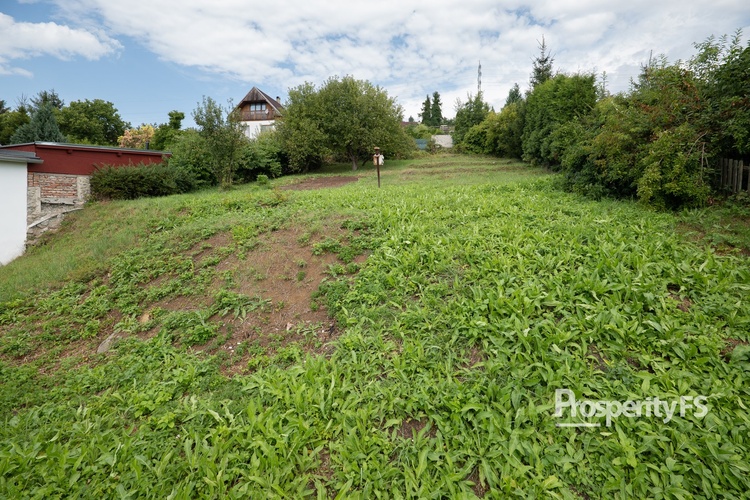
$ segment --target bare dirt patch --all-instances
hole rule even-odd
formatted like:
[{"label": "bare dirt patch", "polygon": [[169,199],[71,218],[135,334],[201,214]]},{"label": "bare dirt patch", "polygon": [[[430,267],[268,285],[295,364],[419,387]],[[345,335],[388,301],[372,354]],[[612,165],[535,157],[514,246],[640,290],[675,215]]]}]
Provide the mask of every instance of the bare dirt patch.
[{"label": "bare dirt patch", "polygon": [[692,307],[692,302],[687,298],[682,298],[674,294],[670,294],[669,297],[677,303],[677,308],[683,312],[689,312],[691,305]]},{"label": "bare dirt patch", "polygon": [[282,190],[311,190],[336,187],[339,187],[350,183],[357,182],[360,178],[353,176],[332,176],[330,177],[322,177],[306,179],[300,182],[279,187]]},{"label": "bare dirt patch", "polygon": [[455,168],[436,170],[414,169],[407,169],[400,172],[401,177],[432,175],[447,177],[453,177],[460,176],[467,173],[484,173],[514,170],[521,170],[517,168],[509,168],[506,166],[498,166],[496,167],[477,167]]},{"label": "bare dirt patch", "polygon": [[[194,346],[190,349],[199,354],[218,356],[226,375],[246,373],[270,364],[283,366],[304,361],[307,354],[329,356],[341,330],[325,308],[325,297],[318,296],[323,280],[351,279],[368,257],[358,246],[359,230],[344,228],[346,220],[331,217],[307,226],[299,224],[263,233],[253,240],[252,249],[236,241],[229,232],[214,235],[186,250],[186,256],[193,261],[195,275],[207,279],[198,290],[177,286],[173,291],[170,285],[180,277],[171,271],[139,286],[147,292],[164,286],[164,294],[152,294],[155,298],[140,304],[142,310],[137,317],[130,319],[129,331],[117,331],[116,325],[126,319],[119,310],[112,310],[100,322],[96,336],[65,341],[71,327],[61,323],[60,342],[41,339],[41,323],[23,346],[23,332],[19,330],[17,354],[3,353],[0,357],[16,364],[45,360],[43,372],[53,373],[62,367],[89,365],[103,361],[108,354],[96,352],[101,346],[108,347],[127,337],[137,337],[143,340],[156,336],[164,327],[164,319],[174,312],[213,312],[206,320],[216,326],[216,335],[204,344]],[[244,310],[218,305],[222,292],[248,300],[251,305]],[[184,345],[183,329],[174,330],[174,343],[179,346]]]},{"label": "bare dirt patch", "polygon": [[488,486],[480,481],[479,472],[478,468],[475,467],[472,472],[466,479],[474,484],[472,488],[475,495],[479,498],[483,498],[489,490]]},{"label": "bare dirt patch", "polygon": [[[218,291],[226,290],[252,298],[261,306],[247,311],[232,310],[223,315],[216,314],[210,320],[221,325],[217,337],[203,346],[195,346],[194,350],[208,354],[219,354],[223,359],[223,371],[228,375],[245,373],[270,363],[291,363],[299,361],[305,354],[330,355],[333,350],[333,342],[341,333],[320,299],[314,298],[323,280],[331,280],[345,269],[355,273],[367,255],[358,255],[349,266],[335,253],[321,249],[318,243],[335,241],[345,248],[358,233],[342,229],[340,220],[329,220],[313,229],[307,227],[293,226],[261,234],[252,250],[232,252],[215,265],[215,278],[205,293],[192,296],[169,297],[153,305],[169,311],[205,309],[211,307]],[[225,237],[215,236],[212,244],[223,245],[222,252],[231,243]],[[201,252],[204,257],[210,258],[213,254]]]},{"label": "bare dirt patch", "polygon": [[[398,431],[399,436],[405,439],[413,439],[428,426],[429,421],[427,418],[417,419],[413,419],[409,418],[403,422]],[[427,432],[427,437],[431,438],[435,438],[437,434],[436,427],[432,426]]]},{"label": "bare dirt patch", "polygon": [[587,358],[592,358],[596,361],[594,365],[596,369],[603,372],[607,372],[607,363],[605,357],[601,353],[596,345],[590,344],[588,347],[586,355]]},{"label": "bare dirt patch", "polygon": [[720,353],[725,360],[729,360],[730,357],[735,348],[742,345],[748,345],[748,342],[740,339],[731,338],[727,338],[725,341],[725,346]]}]

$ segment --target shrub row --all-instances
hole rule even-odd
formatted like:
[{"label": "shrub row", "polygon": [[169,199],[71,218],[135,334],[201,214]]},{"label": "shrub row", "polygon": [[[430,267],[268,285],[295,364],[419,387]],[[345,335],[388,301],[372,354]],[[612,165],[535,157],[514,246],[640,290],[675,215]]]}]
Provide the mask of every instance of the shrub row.
[{"label": "shrub row", "polygon": [[508,103],[499,113],[490,112],[484,120],[473,120],[474,125],[459,139],[458,149],[466,152],[510,156],[521,156],[524,160],[560,171],[567,189],[597,198],[603,196],[637,198],[640,202],[660,209],[703,206],[710,200],[715,175],[714,162],[719,158],[748,159],[750,153],[750,45],[743,47],[739,30],[732,39],[711,37],[697,46],[698,53],[687,62],[668,63],[664,57],[649,61],[627,91],[610,96],[604,84],[598,86],[592,74],[567,75],[559,73],[535,84],[524,97]]},{"label": "shrub row", "polygon": [[184,169],[174,168],[167,164],[146,164],[140,163],[136,165],[115,167],[110,165],[105,165],[95,171],[91,178],[91,194],[94,199],[133,199],[143,197],[163,196],[188,192],[193,190],[199,185],[195,176],[190,172]]}]

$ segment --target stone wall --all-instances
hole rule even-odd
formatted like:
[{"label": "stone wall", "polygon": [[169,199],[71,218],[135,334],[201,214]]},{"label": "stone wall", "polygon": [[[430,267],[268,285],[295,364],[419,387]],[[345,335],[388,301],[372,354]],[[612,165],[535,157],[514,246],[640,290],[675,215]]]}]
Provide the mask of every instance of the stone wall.
[{"label": "stone wall", "polygon": [[28,172],[28,187],[33,188],[38,187],[40,190],[40,197],[44,200],[51,200],[62,199],[72,201],[76,203],[84,203],[90,194],[90,180],[89,176],[80,175],[58,174]]},{"label": "stone wall", "polygon": [[90,176],[42,173],[29,172],[27,182],[27,244],[33,244],[43,233],[58,228],[66,213],[81,209],[90,195]]}]

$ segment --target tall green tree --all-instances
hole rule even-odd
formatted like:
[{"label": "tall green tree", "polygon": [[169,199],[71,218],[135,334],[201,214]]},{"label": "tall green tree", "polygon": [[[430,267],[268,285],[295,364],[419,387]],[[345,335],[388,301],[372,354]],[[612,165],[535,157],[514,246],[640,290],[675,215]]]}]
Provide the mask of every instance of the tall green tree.
[{"label": "tall green tree", "polygon": [[44,101],[32,114],[29,122],[19,127],[10,139],[10,143],[49,142],[65,142],[65,137],[61,132],[58,125],[55,114],[53,104]]},{"label": "tall green tree", "polygon": [[35,109],[38,109],[44,105],[49,104],[54,110],[58,111],[62,110],[64,106],[64,102],[59,96],[54,89],[47,91],[41,91],[34,97],[30,99],[32,107]]},{"label": "tall green tree", "polygon": [[554,132],[560,127],[570,121],[587,114],[592,110],[596,102],[595,76],[591,74],[581,74],[571,75],[560,74],[534,87],[526,99],[524,131],[522,139],[524,159],[550,166],[560,165],[559,155],[552,146],[555,137]]},{"label": "tall green tree", "polygon": [[521,158],[523,153],[522,147],[523,119],[523,101],[517,101],[506,104],[500,112],[496,114],[490,114],[487,119],[487,127],[486,146],[488,153],[502,157],[506,157]]},{"label": "tall green tree", "polygon": [[66,135],[70,141],[80,143],[98,145],[117,145],[118,139],[130,125],[122,119],[113,103],[99,99],[91,100],[87,99],[83,101],[73,101],[59,112],[58,122],[62,133]]},{"label": "tall green tree", "polygon": [[167,123],[161,124],[156,128],[153,138],[150,144],[150,148],[157,150],[166,150],[172,146],[176,142],[179,137],[183,121],[185,117],[185,113],[175,110],[168,112],[169,119]]},{"label": "tall green tree", "polygon": [[381,88],[370,83],[348,76],[343,78],[331,77],[317,90],[310,82],[290,90],[285,116],[279,128],[285,149],[288,153],[291,167],[297,170],[304,170],[320,165],[326,155],[333,155],[348,159],[351,163],[353,170],[357,169],[360,161],[370,158],[375,147],[379,147],[386,157],[400,154],[410,148],[413,143],[401,126],[403,118],[402,108]]},{"label": "tall green tree", "polygon": [[440,95],[436,90],[432,97],[432,101],[430,117],[430,125],[434,127],[439,127],[441,124],[443,119],[441,106],[442,106]]},{"label": "tall green tree", "polygon": [[504,107],[509,105],[520,102],[523,98],[518,83],[514,83],[513,87],[510,90],[506,99]]},{"label": "tall green tree", "polygon": [[193,112],[194,121],[198,125],[200,137],[204,140],[211,157],[211,164],[221,189],[228,189],[232,186],[234,175],[241,157],[243,148],[248,140],[244,133],[238,110],[229,102],[227,108],[223,107],[210,97],[203,97],[202,101]]},{"label": "tall green tree", "polygon": [[421,123],[428,126],[432,126],[432,108],[431,101],[429,95],[428,95],[422,105],[422,109],[419,115],[421,118]]},{"label": "tall green tree", "polygon": [[534,59],[530,81],[532,89],[552,78],[553,74],[553,65],[554,59],[549,52],[546,43],[544,35],[539,45],[540,54]]},{"label": "tall green tree", "polygon": [[483,99],[483,92],[478,92],[475,96],[469,95],[466,103],[461,102],[460,99],[456,101],[456,115],[454,125],[453,140],[455,144],[461,143],[468,132],[473,126],[478,125],[483,122],[489,113],[490,107]]},{"label": "tall green tree", "polygon": [[703,42],[695,45],[699,52],[690,60],[690,68],[695,74],[703,105],[701,127],[705,130],[710,143],[711,151],[715,156],[738,158],[750,156],[750,41],[746,47],[742,46],[742,30],[737,30],[730,41],[726,35],[717,39],[712,36]]},{"label": "tall green tree", "polygon": [[3,112],[0,116],[0,144],[6,145],[11,143],[11,138],[18,128],[19,128],[30,121],[30,115],[26,106],[19,106],[15,110]]}]

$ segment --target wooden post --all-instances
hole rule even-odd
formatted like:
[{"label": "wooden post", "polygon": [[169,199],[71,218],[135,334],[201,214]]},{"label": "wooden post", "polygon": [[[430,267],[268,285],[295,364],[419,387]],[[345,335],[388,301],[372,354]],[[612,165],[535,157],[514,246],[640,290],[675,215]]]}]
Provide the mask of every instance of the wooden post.
[{"label": "wooden post", "polygon": [[381,187],[380,172],[380,166],[382,162],[382,157],[380,153],[380,149],[379,147],[375,147],[375,153],[373,156],[373,161],[376,167],[377,173],[378,185],[379,189]]},{"label": "wooden post", "polygon": [[739,193],[741,186],[742,175],[742,171],[741,162],[737,160],[734,161],[735,173],[735,182],[734,193]]},{"label": "wooden post", "polygon": [[726,159],[721,157],[720,162],[721,175],[720,182],[720,190],[723,190],[725,186],[727,176],[726,173]]}]

